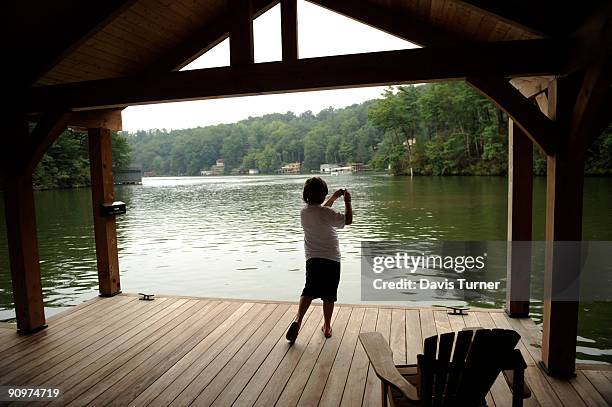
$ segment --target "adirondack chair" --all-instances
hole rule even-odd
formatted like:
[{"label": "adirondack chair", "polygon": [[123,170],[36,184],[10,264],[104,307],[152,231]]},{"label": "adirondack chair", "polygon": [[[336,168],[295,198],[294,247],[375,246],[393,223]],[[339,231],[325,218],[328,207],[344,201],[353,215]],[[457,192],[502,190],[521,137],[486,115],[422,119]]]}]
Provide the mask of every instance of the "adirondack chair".
[{"label": "adirondack chair", "polygon": [[361,333],[359,338],[377,375],[382,382],[382,405],[401,406],[459,406],[463,407],[478,406],[486,406],[485,396],[498,376],[502,371],[512,392],[512,407],[522,406],[524,398],[530,397],[531,393],[524,379],[525,362],[519,350],[514,348],[520,339],[520,334],[512,330],[492,329],[467,329],[456,333],[452,332],[427,338],[424,342],[423,354],[417,355],[417,365],[394,365],[392,352],[387,342],[379,332]]}]

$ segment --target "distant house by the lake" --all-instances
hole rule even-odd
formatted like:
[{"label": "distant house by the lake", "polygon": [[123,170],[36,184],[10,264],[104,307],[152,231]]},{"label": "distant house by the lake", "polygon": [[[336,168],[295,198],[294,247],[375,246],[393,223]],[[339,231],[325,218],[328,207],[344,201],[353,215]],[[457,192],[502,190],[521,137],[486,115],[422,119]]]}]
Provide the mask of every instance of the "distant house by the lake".
[{"label": "distant house by the lake", "polygon": [[279,169],[280,174],[300,174],[301,170],[301,163],[299,162],[295,162],[293,163],[289,163],[285,165],[284,165]]},{"label": "distant house by the lake", "polygon": [[217,158],[215,165],[211,166],[211,169],[212,175],[223,175],[225,172],[225,163],[223,158],[219,158],[218,160]]},{"label": "distant house by the lake", "polygon": [[320,167],[320,173],[332,175],[349,174],[357,172],[361,172],[370,170],[369,165],[359,162],[361,163],[348,163],[342,166],[335,164],[322,164]]},{"label": "distant house by the lake", "polygon": [[320,165],[320,173],[324,174],[328,174],[330,173],[332,169],[337,168],[340,166],[337,164],[325,163]]},{"label": "distant house by the lake", "polygon": [[210,170],[202,170],[200,171],[200,175],[205,176],[213,176],[224,175],[225,173],[225,162],[223,158],[218,158],[215,163],[215,164],[210,167]]},{"label": "distant house by the lake", "polygon": [[370,169],[369,165],[360,162],[358,163],[351,163],[347,164],[351,167],[352,172],[359,172],[366,171]]}]

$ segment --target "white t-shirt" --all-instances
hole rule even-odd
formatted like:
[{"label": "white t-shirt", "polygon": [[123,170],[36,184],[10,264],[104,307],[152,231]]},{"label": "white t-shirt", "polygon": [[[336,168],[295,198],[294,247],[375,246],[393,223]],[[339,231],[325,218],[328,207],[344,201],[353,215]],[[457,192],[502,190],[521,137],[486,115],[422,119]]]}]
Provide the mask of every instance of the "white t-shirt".
[{"label": "white t-shirt", "polygon": [[304,232],[304,244],[306,259],[315,258],[323,258],[340,262],[341,258],[337,233],[335,228],[343,228],[345,224],[345,215],[334,210],[332,208],[320,205],[306,205],[301,211],[301,222]]}]

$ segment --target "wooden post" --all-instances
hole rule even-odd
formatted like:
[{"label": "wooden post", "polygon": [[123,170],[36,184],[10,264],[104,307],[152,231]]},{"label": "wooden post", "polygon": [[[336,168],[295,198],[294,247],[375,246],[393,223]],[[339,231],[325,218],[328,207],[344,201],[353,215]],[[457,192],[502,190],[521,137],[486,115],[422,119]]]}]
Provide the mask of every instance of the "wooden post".
[{"label": "wooden post", "polygon": [[254,63],[253,26],[253,22],[252,5],[251,0],[229,0],[230,19],[231,23],[230,30],[230,65],[233,66],[245,65]]},{"label": "wooden post", "polygon": [[532,209],[533,187],[533,143],[512,119],[509,119],[509,136],[508,185],[508,225],[507,232],[508,242],[506,304],[506,311],[510,317],[527,317],[529,313],[531,262],[531,246],[528,242],[532,240]]},{"label": "wooden post", "polygon": [[4,187],[5,213],[13,292],[18,332],[23,333],[30,333],[35,332],[46,327],[43,300],[39,259],[32,178],[30,174],[14,174],[6,173],[4,177]]},{"label": "wooden post", "polygon": [[[542,353],[542,363],[549,375],[560,377],[569,377],[574,374],[576,351],[579,309],[578,294],[578,280],[580,273],[580,252],[577,245],[559,247],[559,242],[568,241],[580,241],[582,237],[582,219],[584,160],[584,150],[572,148],[568,131],[568,124],[576,99],[576,86],[568,79],[556,79],[549,87],[548,97],[549,103],[549,116],[558,122],[560,131],[555,155],[547,157],[546,237],[547,246],[545,263]],[[565,291],[563,298],[559,298],[560,291]]]},{"label": "wooden post", "polygon": [[102,216],[101,211],[101,204],[114,202],[114,191],[112,171],[112,151],[110,130],[103,128],[90,128],[88,130],[93,212],[99,286],[100,296],[112,296],[121,292],[120,283],[115,218],[111,216]]},{"label": "wooden post", "polygon": [[294,61],[298,59],[298,31],[297,8],[297,0],[281,0],[281,22],[282,44],[282,61]]}]

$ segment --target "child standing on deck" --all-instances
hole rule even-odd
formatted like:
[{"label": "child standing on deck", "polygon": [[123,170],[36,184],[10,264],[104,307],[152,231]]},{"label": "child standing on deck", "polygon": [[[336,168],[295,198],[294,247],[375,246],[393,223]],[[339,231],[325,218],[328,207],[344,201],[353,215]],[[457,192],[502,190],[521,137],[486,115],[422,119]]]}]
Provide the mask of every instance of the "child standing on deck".
[{"label": "child standing on deck", "polygon": [[[324,324],[321,329],[327,339],[332,335],[331,319],[334,307],[334,303],[337,299],[337,290],[340,278],[340,262],[341,258],[338,238],[336,230],[352,223],[353,217],[351,203],[351,195],[344,189],[339,189],[323,204],[328,193],[328,189],[324,180],[319,177],[314,177],[306,180],[303,191],[303,200],[307,205],[301,210],[301,222],[304,232],[304,243],[306,259],[306,282],[300,298],[298,313],[295,320],[290,326],[286,335],[287,340],[293,343],[297,338],[303,318],[313,299],[321,298],[323,302]],[[345,208],[345,215],[330,208],[339,196],[344,196]]]}]

